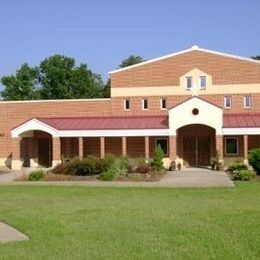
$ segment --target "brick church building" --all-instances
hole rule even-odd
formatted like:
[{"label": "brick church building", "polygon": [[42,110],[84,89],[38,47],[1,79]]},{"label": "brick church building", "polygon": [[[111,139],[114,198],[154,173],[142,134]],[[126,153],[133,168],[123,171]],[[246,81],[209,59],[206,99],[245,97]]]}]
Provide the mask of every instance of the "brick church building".
[{"label": "brick church building", "polygon": [[232,160],[239,159],[247,161],[248,150],[254,147],[260,147],[260,61],[201,48],[194,46],[188,49],[131,66],[109,72],[111,83],[111,98],[105,99],[18,101],[0,102],[0,164],[19,169],[24,166],[31,167],[43,166],[48,167],[55,166],[62,158],[83,157],[89,155],[94,155],[102,157],[107,153],[126,156],[152,158],[155,146],[160,144],[164,152],[164,162],[167,167],[173,161],[179,162],[185,166],[205,166],[210,165],[211,159],[218,153],[221,161],[226,165]]}]

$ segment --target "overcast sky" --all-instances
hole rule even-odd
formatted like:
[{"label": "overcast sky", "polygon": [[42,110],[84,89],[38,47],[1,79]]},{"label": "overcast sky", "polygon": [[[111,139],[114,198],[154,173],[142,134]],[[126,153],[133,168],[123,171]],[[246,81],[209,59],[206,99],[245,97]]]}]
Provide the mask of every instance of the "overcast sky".
[{"label": "overcast sky", "polygon": [[41,60],[54,54],[64,54],[75,58],[78,63],[86,63],[93,72],[101,74],[105,81],[107,77],[107,72],[116,68],[122,60],[132,54],[141,56],[145,59],[153,58],[197,45],[201,47],[248,57],[260,54],[260,0],[178,0],[106,0],[0,0],[0,77],[14,73],[22,63],[26,62],[33,66],[38,65]]}]

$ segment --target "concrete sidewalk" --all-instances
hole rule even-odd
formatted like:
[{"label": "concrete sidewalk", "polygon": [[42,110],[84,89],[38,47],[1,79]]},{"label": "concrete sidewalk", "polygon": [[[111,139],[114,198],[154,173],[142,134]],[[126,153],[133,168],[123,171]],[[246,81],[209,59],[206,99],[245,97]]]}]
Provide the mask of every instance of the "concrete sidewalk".
[{"label": "concrete sidewalk", "polygon": [[207,169],[199,168],[186,168],[180,171],[168,172],[160,181],[156,182],[132,182],[114,181],[110,182],[100,181],[38,181],[34,182],[24,181],[14,181],[17,179],[29,174],[30,169],[24,169],[20,171],[15,171],[0,175],[0,185],[43,185],[66,186],[81,186],[104,187],[233,187],[235,186],[233,182],[225,172],[218,172]]},{"label": "concrete sidewalk", "polygon": [[12,227],[4,223],[0,222],[0,243],[4,243],[11,242],[27,240],[29,239],[28,237],[19,231]]},{"label": "concrete sidewalk", "polygon": [[233,182],[230,178],[225,172],[217,171],[213,171],[208,169],[198,168],[186,168],[184,169],[179,171],[169,172],[164,178],[160,180],[160,184],[171,185],[171,187],[233,187],[235,186]]}]

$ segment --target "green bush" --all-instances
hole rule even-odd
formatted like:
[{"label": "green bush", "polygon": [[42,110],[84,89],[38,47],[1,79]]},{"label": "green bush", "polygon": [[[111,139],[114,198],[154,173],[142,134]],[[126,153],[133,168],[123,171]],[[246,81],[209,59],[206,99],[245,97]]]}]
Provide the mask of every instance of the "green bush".
[{"label": "green bush", "polygon": [[115,173],[113,171],[109,170],[110,171],[103,172],[99,175],[99,179],[103,181],[110,181],[114,179],[115,175]]},{"label": "green bush", "polygon": [[116,177],[120,175],[124,175],[127,173],[129,165],[128,162],[128,158],[124,157],[117,157],[113,155],[106,155],[104,159],[106,162],[108,167],[107,168],[105,171],[110,171],[114,173],[114,177]]},{"label": "green bush", "polygon": [[64,173],[64,174],[80,176],[94,175],[98,175],[102,172],[107,171],[109,167],[108,163],[103,159],[97,157],[91,156],[85,158],[81,160],[79,158],[75,158],[65,164]]},{"label": "green bush", "polygon": [[45,174],[46,173],[42,170],[37,170],[30,172],[30,173],[28,177],[28,180],[31,181],[38,181],[44,178]]},{"label": "green bush", "polygon": [[249,160],[249,164],[250,164],[259,176],[260,172],[260,148],[254,148],[249,151],[248,160]]},{"label": "green bush", "polygon": [[164,168],[163,165],[163,159],[164,155],[163,150],[162,150],[160,145],[158,145],[155,149],[154,154],[154,158],[152,163],[151,164],[152,168],[155,170],[160,170]]},{"label": "green bush", "polygon": [[233,175],[234,173],[234,179],[237,180],[244,181],[248,181],[255,177],[255,172],[250,170],[234,170]]},{"label": "green bush", "polygon": [[229,164],[228,170],[232,171],[232,172],[236,170],[240,171],[242,170],[246,170],[248,169],[247,165],[246,165],[240,160],[236,160],[232,162]]}]

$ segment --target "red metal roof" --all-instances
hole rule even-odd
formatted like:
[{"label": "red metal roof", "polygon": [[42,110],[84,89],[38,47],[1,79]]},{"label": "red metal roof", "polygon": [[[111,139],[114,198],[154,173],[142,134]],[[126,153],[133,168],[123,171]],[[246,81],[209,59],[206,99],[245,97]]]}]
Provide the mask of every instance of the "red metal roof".
[{"label": "red metal roof", "polygon": [[168,128],[168,116],[129,116],[127,117],[71,117],[64,118],[66,117],[60,118],[36,118],[40,121],[58,130],[94,130],[117,129],[161,129]]},{"label": "red metal roof", "polygon": [[256,127],[260,127],[260,114],[248,113],[249,114],[225,114],[223,117],[223,128],[231,128]]}]

